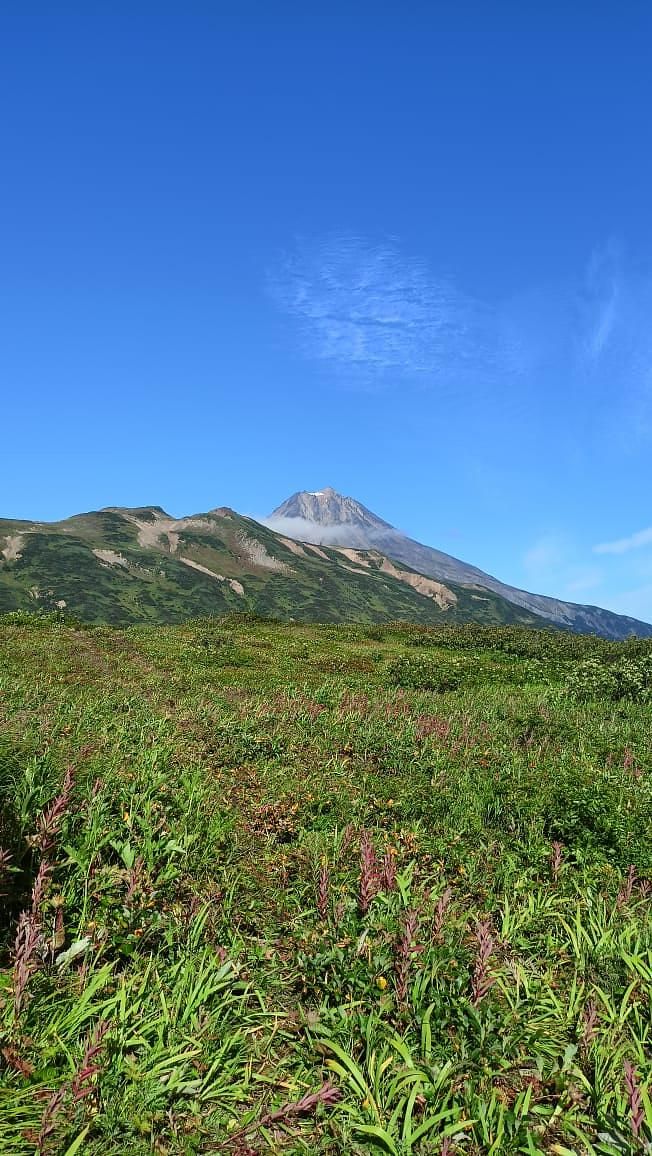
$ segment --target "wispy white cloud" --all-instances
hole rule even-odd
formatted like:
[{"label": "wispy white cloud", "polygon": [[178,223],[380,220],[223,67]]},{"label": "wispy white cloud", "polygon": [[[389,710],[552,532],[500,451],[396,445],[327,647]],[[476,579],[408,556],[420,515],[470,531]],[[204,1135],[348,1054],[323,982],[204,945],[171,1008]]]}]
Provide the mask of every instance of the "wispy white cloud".
[{"label": "wispy white cloud", "polygon": [[[532,543],[522,557],[522,577],[516,584],[559,598],[574,602],[598,604],[616,612],[634,617],[647,622],[652,621],[652,557],[648,551],[634,558],[628,557],[621,560],[619,556],[639,547],[652,544],[652,527],[622,539],[592,547],[582,544],[571,536],[559,531],[542,535]],[[595,557],[596,553],[602,556],[599,562]]]},{"label": "wispy white cloud", "polygon": [[296,540],[309,543],[326,545],[331,544],[341,544],[343,537],[343,526],[334,526],[322,525],[304,518],[296,517],[272,516],[258,516],[256,520],[281,535]]},{"label": "wispy white cloud", "polygon": [[320,545],[330,545],[347,546],[364,549],[369,547],[372,542],[377,541],[382,545],[384,534],[367,526],[362,532],[353,522],[333,525],[324,525],[305,518],[272,515],[255,518],[260,522],[278,534],[303,542]]},{"label": "wispy white cloud", "polygon": [[[547,421],[554,423],[557,439],[567,439],[569,453],[576,453],[578,421],[582,424],[584,446],[590,438],[609,439],[608,445],[615,453],[629,453],[652,435],[652,270],[634,266],[615,239],[596,249],[577,277],[522,289],[506,300],[481,300],[421,258],[406,256],[395,238],[379,242],[352,233],[298,240],[268,274],[268,288],[273,300],[293,325],[293,338],[304,355],[328,368],[331,376],[364,389],[380,385],[422,384],[455,403],[487,400],[492,408],[486,415],[531,427]],[[462,417],[469,421],[481,408],[468,406]]]},{"label": "wispy white cloud", "polygon": [[622,318],[623,295],[622,248],[615,239],[611,239],[607,244],[595,250],[590,258],[583,285],[579,294],[579,306],[580,320],[578,346],[580,359],[588,366],[596,364],[608,349],[611,340],[615,337]]},{"label": "wispy white cloud", "polygon": [[394,241],[375,243],[355,235],[337,235],[322,240],[300,242],[269,277],[269,288],[278,305],[297,322],[305,354],[357,374],[374,378],[398,374],[415,378],[445,374],[452,375],[497,364],[507,353],[499,348],[506,343],[491,309],[461,292],[446,277],[434,275],[423,260],[404,257]]},{"label": "wispy white cloud", "polygon": [[607,415],[617,414],[622,423],[613,424],[610,433],[620,449],[637,444],[652,432],[652,328],[649,323],[652,312],[652,275],[650,271],[627,260],[621,245],[614,240],[593,252],[583,286],[577,297],[579,304],[578,336],[575,345],[577,353],[577,378],[589,399],[598,396]]},{"label": "wispy white cloud", "polygon": [[625,537],[609,542],[602,543],[593,547],[594,553],[601,554],[614,554],[619,555],[648,545],[652,545],[652,526]]}]

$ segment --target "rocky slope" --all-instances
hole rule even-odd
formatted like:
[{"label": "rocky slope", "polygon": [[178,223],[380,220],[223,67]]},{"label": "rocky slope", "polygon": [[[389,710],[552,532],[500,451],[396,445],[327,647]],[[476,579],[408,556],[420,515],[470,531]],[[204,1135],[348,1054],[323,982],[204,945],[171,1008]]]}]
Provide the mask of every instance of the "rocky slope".
[{"label": "rocky slope", "polygon": [[468,587],[481,587],[498,595],[517,607],[541,617],[559,627],[579,632],[594,633],[611,639],[622,639],[633,633],[643,637],[652,637],[652,625],[593,606],[576,604],[524,591],[507,584],[466,562],[409,538],[352,498],[340,495],[329,486],[319,492],[297,492],[275,509],[266,523],[272,527],[282,528],[285,534],[309,541],[360,549],[374,549],[422,574],[446,583],[452,583]]}]

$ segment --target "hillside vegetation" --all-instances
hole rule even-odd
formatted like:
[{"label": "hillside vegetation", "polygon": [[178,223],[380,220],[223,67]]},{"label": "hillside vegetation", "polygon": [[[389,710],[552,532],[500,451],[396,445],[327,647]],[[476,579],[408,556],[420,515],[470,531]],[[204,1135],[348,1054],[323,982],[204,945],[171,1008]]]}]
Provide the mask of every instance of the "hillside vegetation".
[{"label": "hillside vegetation", "polygon": [[0,620],[0,1150],[7,1156],[136,1156],[141,1153],[330,1154],[642,1153],[651,1150],[652,846],[652,643],[619,643],[513,627],[313,626],[241,618],[205,619],[166,628],[92,626],[17,613]]},{"label": "hillside vegetation", "polygon": [[[438,582],[374,550],[349,551],[297,542],[225,507],[177,520],[158,507],[108,509],[75,516],[59,523],[32,523],[0,520],[0,612],[62,610],[85,622],[121,626],[146,623],[177,624],[198,616],[249,613],[305,622],[379,622],[402,619],[425,624],[468,622],[541,626],[547,623],[535,613],[482,586]],[[652,627],[616,615],[617,637],[652,632]],[[598,623],[593,633],[605,633]]]}]

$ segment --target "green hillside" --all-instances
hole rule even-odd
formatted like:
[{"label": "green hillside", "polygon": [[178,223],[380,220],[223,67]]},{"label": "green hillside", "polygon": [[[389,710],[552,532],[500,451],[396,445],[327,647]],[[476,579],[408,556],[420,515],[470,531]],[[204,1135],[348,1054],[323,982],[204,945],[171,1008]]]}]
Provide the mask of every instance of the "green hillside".
[{"label": "green hillside", "polygon": [[341,622],[378,622],[404,619],[424,624],[451,621],[539,624],[542,620],[488,590],[426,580],[438,596],[426,596],[409,585],[416,572],[396,562],[389,573],[381,569],[385,559],[373,552],[359,551],[354,562],[340,550],[293,543],[256,522],[225,509],[175,520],[158,507],[128,510],[105,510],[81,515],[53,524],[0,521],[0,612],[30,609],[61,609],[84,622],[124,626],[136,623],[177,623],[199,616],[241,612],[302,621]]},{"label": "green hillside", "polygon": [[474,1156],[644,1154],[652,1143],[650,1009],[652,1005],[652,646],[512,627],[322,626],[206,619],[174,627],[74,627],[44,616],[12,615],[0,621],[0,1137],[3,1156],[145,1156],[151,1154]]}]

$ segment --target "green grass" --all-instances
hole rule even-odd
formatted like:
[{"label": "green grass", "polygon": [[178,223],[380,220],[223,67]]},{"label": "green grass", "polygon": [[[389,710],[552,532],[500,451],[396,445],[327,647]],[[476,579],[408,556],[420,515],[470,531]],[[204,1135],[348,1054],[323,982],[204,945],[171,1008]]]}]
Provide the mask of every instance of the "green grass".
[{"label": "green grass", "polygon": [[[615,643],[517,628],[287,625],[245,619],[201,620],[173,627],[91,628],[20,616],[0,622],[0,846],[12,856],[0,885],[0,1150],[6,1154],[267,1153],[577,1153],[634,1153],[652,1150],[651,1027],[652,732],[646,668],[652,643]],[[22,983],[13,960],[17,919],[32,907],[32,890],[44,860],[50,865],[34,910],[39,942]],[[72,768],[72,789],[58,809],[67,769]],[[371,847],[383,872],[376,879]]]}]

